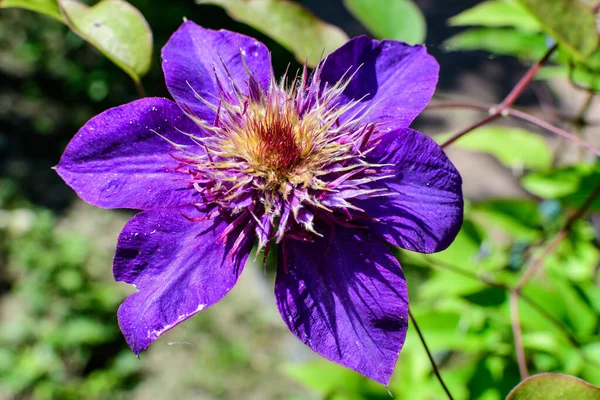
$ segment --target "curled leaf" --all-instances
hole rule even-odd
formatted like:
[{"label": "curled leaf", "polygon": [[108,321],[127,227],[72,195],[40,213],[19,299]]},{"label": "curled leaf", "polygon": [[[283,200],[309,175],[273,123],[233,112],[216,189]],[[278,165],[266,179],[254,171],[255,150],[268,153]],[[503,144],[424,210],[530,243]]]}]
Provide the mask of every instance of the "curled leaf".
[{"label": "curled leaf", "polygon": [[412,0],[344,0],[344,4],[353,15],[375,36],[380,39],[391,39],[403,41],[412,44],[423,43],[426,36],[426,24],[425,19],[422,13]]},{"label": "curled leaf", "polygon": [[592,385],[578,378],[564,374],[552,373],[543,373],[529,377],[523,381],[512,390],[505,400],[562,400],[571,399],[576,400],[600,400],[600,388]]},{"label": "curled leaf", "polygon": [[51,17],[61,22],[63,22],[62,16],[56,0],[0,0],[0,8],[21,8],[37,12]]},{"label": "curled leaf", "polygon": [[58,0],[61,11],[68,26],[78,35],[93,45],[103,54],[132,77],[134,81],[139,82],[140,78],[147,73],[150,67],[152,52],[152,34],[147,22],[139,11],[127,2],[120,0],[104,0],[91,7],[76,0]]},{"label": "curled leaf", "polygon": [[597,48],[599,41],[599,34],[596,25],[595,17],[590,7],[579,0],[519,0],[529,11],[533,15],[537,18],[546,32],[550,35],[566,50],[575,58],[581,60],[586,58]]},{"label": "curled leaf", "polygon": [[306,9],[288,0],[196,0],[198,4],[213,4],[224,8],[231,17],[250,26],[271,37],[293,53],[298,61],[302,63],[308,61],[309,66],[315,66],[320,60],[322,54],[326,55],[339,47],[347,41],[348,37],[342,30],[319,19]]},{"label": "curled leaf", "polygon": [[463,26],[470,25],[490,27],[511,27],[522,31],[537,32],[541,31],[541,26],[537,19],[526,10],[521,4],[516,1],[504,0],[487,0],[453,17],[449,21],[449,25],[454,26]]}]

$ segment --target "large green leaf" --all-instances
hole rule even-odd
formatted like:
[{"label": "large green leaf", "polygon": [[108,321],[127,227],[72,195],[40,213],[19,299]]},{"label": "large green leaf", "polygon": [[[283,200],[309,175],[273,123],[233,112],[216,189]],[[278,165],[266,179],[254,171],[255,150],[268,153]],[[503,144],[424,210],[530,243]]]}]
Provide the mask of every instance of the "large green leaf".
[{"label": "large green leaf", "polygon": [[426,36],[426,24],[424,16],[418,7],[414,4],[412,0],[344,0],[344,3],[351,13],[376,37],[382,39],[389,39],[400,40],[412,44],[423,43]]},{"label": "large green leaf", "polygon": [[[552,153],[548,145],[543,138],[531,132],[522,129],[499,126],[484,126],[476,130],[465,136],[456,142],[455,146],[464,149],[488,153],[492,155],[505,165],[509,167],[513,167],[537,169],[550,168],[552,160]],[[452,134],[435,137],[437,141],[442,142],[448,139]]]},{"label": "large green leaf", "polygon": [[543,33],[522,32],[514,29],[498,28],[473,28],[455,35],[444,42],[445,49],[449,51],[467,50],[481,50],[490,52],[497,55],[504,55],[516,57],[525,60],[537,61],[542,57],[547,50],[547,45]]},{"label": "large green leaf", "polygon": [[310,66],[315,66],[320,60],[322,54],[326,55],[339,47],[347,41],[348,37],[342,30],[315,17],[312,13],[299,5],[287,0],[198,0],[199,4],[213,4],[223,7],[232,18],[247,24],[271,37],[289,50],[294,53],[298,61],[303,63],[307,61]]},{"label": "large green leaf", "polygon": [[479,4],[451,18],[448,23],[452,26],[478,25],[488,27],[512,27],[521,30],[536,32],[541,31],[541,25],[521,4],[515,1],[507,0],[490,0]]},{"label": "large green leaf", "polygon": [[62,22],[63,20],[56,0],[0,0],[0,8],[22,8],[37,12],[51,17],[57,20]]},{"label": "large green leaf", "polygon": [[141,13],[127,2],[120,0],[104,0],[91,7],[76,0],[59,0],[59,5],[67,23],[72,30],[85,40],[89,42],[113,62],[129,74],[134,81],[138,82],[143,75],[148,71],[151,63],[152,49],[152,34],[150,28]]},{"label": "large green leaf", "polygon": [[600,388],[592,385],[582,380],[572,376],[555,373],[544,373],[529,377],[522,382],[511,391],[505,400],[596,400],[600,400]]},{"label": "large green leaf", "polygon": [[519,0],[539,21],[546,32],[551,35],[554,39],[576,59],[584,59],[592,53],[598,45],[599,41],[599,36],[595,21],[595,17],[589,6],[578,0]]}]

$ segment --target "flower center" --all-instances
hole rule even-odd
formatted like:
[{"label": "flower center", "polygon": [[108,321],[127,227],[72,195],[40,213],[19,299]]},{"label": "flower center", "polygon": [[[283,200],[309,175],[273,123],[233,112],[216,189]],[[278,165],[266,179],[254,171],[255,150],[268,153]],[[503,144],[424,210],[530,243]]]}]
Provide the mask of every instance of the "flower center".
[{"label": "flower center", "polygon": [[372,183],[390,176],[386,166],[369,163],[367,155],[378,145],[376,125],[363,122],[368,110],[360,109],[360,99],[348,101],[343,95],[351,77],[343,78],[331,87],[320,82],[320,71],[317,67],[309,81],[306,70],[300,78],[288,85],[285,77],[279,85],[273,79],[268,87],[263,89],[249,73],[246,90],[241,90],[232,83],[232,92],[222,90],[216,103],[196,96],[214,111],[215,121],[208,121],[187,113],[205,132],[204,137],[189,135],[200,147],[194,150],[179,145],[180,154],[173,156],[182,164],[177,168],[191,177],[190,185],[200,193],[202,200],[197,204],[211,207],[210,215],[227,214],[232,220],[231,227],[247,226],[244,231],[254,229],[259,239],[259,248],[265,246],[272,237],[281,240],[286,237],[309,241],[313,234],[320,235],[315,229],[315,219],[322,219],[327,226],[363,227],[368,217],[359,204],[364,199],[385,195],[385,188],[373,187]]},{"label": "flower center", "polygon": [[248,164],[250,173],[256,177],[264,180],[265,190],[284,190],[286,183],[291,183],[297,185],[308,185],[313,177],[314,159],[318,157],[315,150],[313,141],[320,128],[315,122],[300,116],[294,106],[290,94],[276,89],[279,93],[272,97],[258,101],[250,101],[236,123],[227,130],[220,145],[221,149],[226,149],[227,156],[237,159]]}]

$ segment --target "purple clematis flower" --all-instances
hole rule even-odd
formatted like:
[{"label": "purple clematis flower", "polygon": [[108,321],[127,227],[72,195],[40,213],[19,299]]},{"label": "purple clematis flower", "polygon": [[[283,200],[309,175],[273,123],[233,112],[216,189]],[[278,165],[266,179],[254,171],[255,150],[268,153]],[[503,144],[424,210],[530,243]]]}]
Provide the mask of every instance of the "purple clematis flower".
[{"label": "purple clematis flower", "polygon": [[274,80],[268,49],[255,39],[232,32],[208,30],[186,21],[161,51],[166,84],[176,102],[161,98],[145,98],[107,111],[91,119],[71,140],[56,170],[85,202],[104,208],[127,208],[143,210],[128,222],[119,237],[114,262],[115,280],[133,284],[138,289],[118,309],[118,323],[130,347],[137,355],[169,329],[220,300],[233,288],[255,243],[266,255],[272,243],[277,243],[278,263],[274,297],[284,322],[299,339],[318,354],[386,385],[404,342],[408,324],[408,300],[405,276],[387,244],[423,253],[442,251],[452,242],[460,228],[464,214],[460,175],[437,144],[408,126],[429,102],[437,84],[438,64],[423,48],[394,41],[375,41],[365,37],[354,38],[323,60],[311,74],[305,70],[292,79]]}]

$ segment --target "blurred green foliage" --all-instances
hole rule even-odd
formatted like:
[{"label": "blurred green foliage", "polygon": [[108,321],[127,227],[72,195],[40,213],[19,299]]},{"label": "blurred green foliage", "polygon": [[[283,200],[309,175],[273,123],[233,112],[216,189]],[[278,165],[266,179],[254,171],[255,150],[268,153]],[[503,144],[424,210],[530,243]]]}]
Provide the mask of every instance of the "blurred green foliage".
[{"label": "blurred green foliage", "polygon": [[124,0],[103,0],[91,7],[78,0],[1,0],[0,8],[22,8],[41,13],[67,25],[76,34],[94,46],[103,54],[126,72],[136,83],[149,71],[152,54],[152,33],[148,24],[140,12]]},{"label": "blurred green foliage", "polygon": [[56,230],[56,219],[50,211],[20,202],[10,205],[14,189],[8,181],[0,181],[0,252],[5,270],[3,276],[4,283],[10,286],[10,297],[2,302],[2,329],[0,333],[0,394],[10,398],[29,395],[36,399],[125,398],[124,393],[114,397],[115,389],[125,390],[134,386],[138,379],[140,365],[123,344],[116,322],[115,311],[123,297],[112,282],[100,279],[94,269],[106,267],[93,263],[88,239],[77,234]]},{"label": "blurred green foliage", "polygon": [[447,50],[483,50],[499,55],[508,55],[528,61],[538,61],[555,41],[559,44],[559,50],[552,59],[563,67],[553,69],[553,73],[539,74],[538,78],[569,77],[572,83],[579,87],[597,92],[600,91],[600,60],[599,35],[592,3],[579,0],[486,0],[474,7],[466,10],[450,19],[449,23],[454,26],[472,26],[472,28],[459,33],[446,41]]}]

